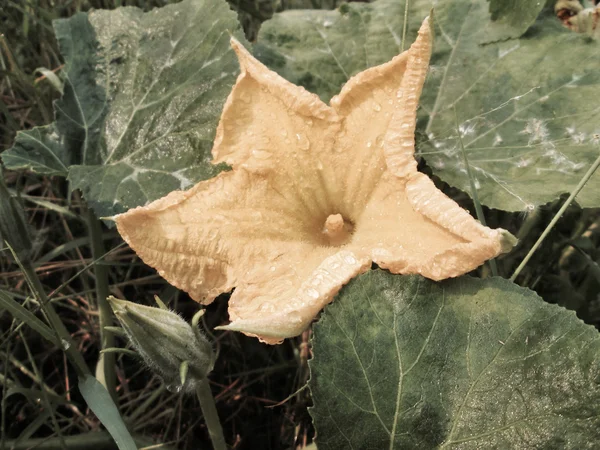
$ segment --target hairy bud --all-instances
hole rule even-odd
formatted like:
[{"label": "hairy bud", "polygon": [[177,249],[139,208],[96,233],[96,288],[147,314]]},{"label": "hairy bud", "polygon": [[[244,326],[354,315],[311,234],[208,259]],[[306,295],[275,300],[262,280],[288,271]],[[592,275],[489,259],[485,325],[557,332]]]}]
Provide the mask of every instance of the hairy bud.
[{"label": "hairy bud", "polygon": [[215,356],[210,342],[200,331],[196,325],[191,325],[174,312],[166,309],[146,306],[123,300],[117,299],[111,296],[108,300],[116,316],[126,333],[131,343],[152,371],[161,376],[169,389],[178,392],[182,390],[188,392],[194,390],[197,384],[209,374],[214,365]]}]

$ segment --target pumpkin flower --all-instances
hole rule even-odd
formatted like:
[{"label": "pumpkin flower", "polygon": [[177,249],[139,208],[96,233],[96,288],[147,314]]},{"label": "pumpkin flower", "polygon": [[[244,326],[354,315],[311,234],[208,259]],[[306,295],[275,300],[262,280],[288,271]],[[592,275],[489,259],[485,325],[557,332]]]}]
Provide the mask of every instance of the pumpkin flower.
[{"label": "pumpkin flower", "polygon": [[226,162],[233,168],[186,191],[176,191],[144,207],[136,208],[115,217],[119,232],[140,257],[170,283],[189,293],[192,298],[204,304],[235,288],[229,301],[230,324],[219,328],[237,330],[271,344],[301,333],[348,280],[370,269],[373,262],[395,274],[420,274],[435,281],[464,274],[512,247],[516,240],[505,230],[484,227],[438,189],[426,175],[418,172],[414,157],[416,112],[430,57],[432,33],[426,18],[412,47],[386,63],[364,71],[351,78],[327,106],[315,95],[289,82],[259,63],[236,39],[231,40],[242,70],[225,104],[212,151],[214,163]]}]

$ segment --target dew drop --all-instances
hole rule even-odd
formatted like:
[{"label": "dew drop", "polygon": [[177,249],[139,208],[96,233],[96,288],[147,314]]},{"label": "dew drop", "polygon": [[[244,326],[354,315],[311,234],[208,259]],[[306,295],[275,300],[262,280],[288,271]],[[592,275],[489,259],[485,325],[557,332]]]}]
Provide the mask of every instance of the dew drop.
[{"label": "dew drop", "polygon": [[353,257],[355,256],[349,255],[345,255],[343,258],[344,261],[349,264],[354,264],[358,261]]},{"label": "dew drop", "polygon": [[308,150],[310,147],[310,142],[307,137],[302,134],[298,133],[297,132],[296,136],[298,143],[299,148],[303,150]]},{"label": "dew drop", "polygon": [[319,170],[323,170],[323,165],[321,161],[319,160],[317,160],[317,169]]},{"label": "dew drop", "polygon": [[323,276],[321,275],[317,275],[312,281],[311,283],[313,286],[317,286],[322,283],[323,279]]},{"label": "dew drop", "polygon": [[270,268],[270,272],[271,270],[272,272],[276,270],[276,267],[275,266],[271,266]]},{"label": "dew drop", "polygon": [[64,351],[67,351],[70,347],[70,342],[65,339],[61,339],[61,346]]},{"label": "dew drop", "polygon": [[370,141],[368,141],[366,145],[368,148],[372,147],[372,142]]},{"label": "dew drop", "polygon": [[266,160],[270,158],[271,157],[271,153],[267,151],[263,150],[255,149],[256,150],[252,150],[252,155],[258,159],[261,160]]},{"label": "dew drop", "polygon": [[172,384],[167,384],[166,387],[167,390],[172,393],[180,393],[182,389],[182,385],[180,384],[174,383]]},{"label": "dew drop", "polygon": [[377,147],[382,148],[383,148],[384,144],[384,135],[380,135],[376,137],[376,143]]},{"label": "dew drop", "polygon": [[377,103],[374,103],[373,106],[374,111],[378,112],[381,111],[381,105]]},{"label": "dew drop", "polygon": [[314,299],[318,299],[319,297],[319,293],[317,290],[310,288],[306,290],[306,294],[310,297]]}]

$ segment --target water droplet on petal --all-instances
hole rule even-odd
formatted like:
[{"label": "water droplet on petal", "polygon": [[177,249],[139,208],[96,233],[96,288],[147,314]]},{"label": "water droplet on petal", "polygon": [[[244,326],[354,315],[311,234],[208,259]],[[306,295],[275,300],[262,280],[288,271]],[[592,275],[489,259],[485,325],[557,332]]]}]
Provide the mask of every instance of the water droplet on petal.
[{"label": "water droplet on petal", "polygon": [[372,142],[370,141],[368,141],[366,145],[368,148],[372,147]]},{"label": "water droplet on petal", "polygon": [[377,103],[374,103],[373,106],[374,111],[378,112],[381,111],[381,105]]},{"label": "water droplet on petal", "polygon": [[358,261],[352,255],[348,254],[349,255],[344,255],[343,259],[346,263],[350,264],[354,264]]},{"label": "water droplet on petal", "polygon": [[318,299],[319,297],[319,293],[317,290],[310,288],[306,290],[306,294],[310,297],[314,299]]},{"label": "water droplet on petal", "polygon": [[384,135],[378,135],[376,138],[376,143],[377,147],[382,148],[383,148],[384,144]]},{"label": "water droplet on petal", "polygon": [[252,155],[258,159],[261,160],[265,160],[270,158],[271,157],[271,153],[267,151],[263,150],[255,149],[256,150],[252,150]]},{"label": "water droplet on petal", "polygon": [[310,147],[310,142],[306,136],[302,134],[298,133],[296,135],[298,141],[298,145],[300,149],[304,150],[308,150]]}]

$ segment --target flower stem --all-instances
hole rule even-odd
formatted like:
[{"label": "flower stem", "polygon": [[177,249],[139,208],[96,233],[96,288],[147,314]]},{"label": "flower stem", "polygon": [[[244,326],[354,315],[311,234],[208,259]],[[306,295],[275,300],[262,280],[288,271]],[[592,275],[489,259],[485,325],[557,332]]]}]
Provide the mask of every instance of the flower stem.
[{"label": "flower stem", "polygon": [[209,383],[207,378],[205,378],[197,385],[196,392],[201,407],[213,446],[214,450],[226,450],[227,448],[222,429]]},{"label": "flower stem", "polygon": [[566,210],[594,173],[600,165],[600,156],[598,156],[594,163],[583,177],[574,190],[553,218],[531,249],[517,268],[509,280],[514,282],[517,277],[550,232]]},{"label": "flower stem", "polygon": [[[114,347],[115,340],[114,335],[111,331],[105,329],[106,326],[111,326],[113,322],[113,315],[112,310],[107,300],[109,293],[108,270],[104,264],[96,262],[94,266],[95,281],[97,304],[99,315],[99,324],[101,340],[101,350]],[[100,353],[96,368],[96,377],[105,387],[114,399],[115,395],[116,382],[115,361],[115,354],[109,352],[105,353]],[[100,260],[106,253],[103,241],[101,223],[96,217],[91,207],[87,212],[88,228],[91,241],[92,255],[94,261]]]}]

